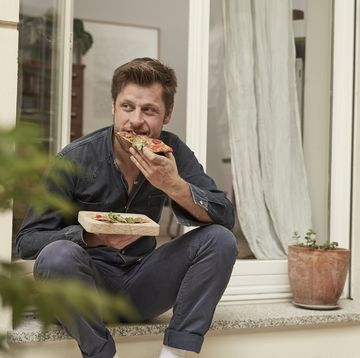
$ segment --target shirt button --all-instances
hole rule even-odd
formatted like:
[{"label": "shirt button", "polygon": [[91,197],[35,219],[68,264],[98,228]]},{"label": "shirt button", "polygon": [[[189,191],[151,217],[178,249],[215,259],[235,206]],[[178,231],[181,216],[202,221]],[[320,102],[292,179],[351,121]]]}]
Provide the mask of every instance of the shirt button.
[{"label": "shirt button", "polygon": [[125,251],[123,250],[120,251],[121,254],[125,254]]},{"label": "shirt button", "polygon": [[201,199],[199,203],[202,205],[204,204],[202,200]]}]

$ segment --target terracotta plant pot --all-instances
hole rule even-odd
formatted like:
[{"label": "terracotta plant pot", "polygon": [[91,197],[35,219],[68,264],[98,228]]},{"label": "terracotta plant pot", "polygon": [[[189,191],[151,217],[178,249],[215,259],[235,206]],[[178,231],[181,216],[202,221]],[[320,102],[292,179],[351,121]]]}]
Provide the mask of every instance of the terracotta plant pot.
[{"label": "terracotta plant pot", "polygon": [[340,296],[343,291],[348,271],[350,255],[350,250],[341,248],[331,249],[314,249],[297,245],[290,245],[288,252],[288,271],[290,287],[293,295],[293,300],[294,304],[305,307],[319,309],[336,308]]}]

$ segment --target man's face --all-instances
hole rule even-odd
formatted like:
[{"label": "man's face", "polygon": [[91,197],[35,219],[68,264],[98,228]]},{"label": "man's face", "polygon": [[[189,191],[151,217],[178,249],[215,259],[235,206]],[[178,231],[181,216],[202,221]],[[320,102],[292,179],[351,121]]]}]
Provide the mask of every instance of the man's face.
[{"label": "man's face", "polygon": [[145,134],[154,138],[159,138],[163,125],[169,123],[172,114],[165,115],[165,105],[162,96],[162,87],[159,82],[147,87],[140,86],[132,83],[129,83],[121,90],[112,106],[112,110],[114,121],[114,127],[115,131],[133,131],[138,134]]}]

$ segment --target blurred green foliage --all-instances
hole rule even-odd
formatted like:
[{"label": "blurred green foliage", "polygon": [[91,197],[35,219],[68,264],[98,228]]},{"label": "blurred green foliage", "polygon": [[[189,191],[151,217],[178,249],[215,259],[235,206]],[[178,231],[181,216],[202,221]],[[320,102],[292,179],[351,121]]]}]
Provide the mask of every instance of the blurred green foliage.
[{"label": "blurred green foliage", "polygon": [[54,193],[48,192],[43,181],[43,177],[46,170],[50,165],[54,167],[53,173],[50,179],[61,183],[61,171],[65,170],[70,171],[77,170],[72,163],[61,160],[51,157],[44,151],[37,138],[39,138],[39,133],[35,125],[27,124],[8,130],[0,130],[0,210],[8,209],[12,207],[12,201],[17,200],[24,204],[31,204],[36,210],[40,212],[51,206],[61,211],[65,215],[71,214],[75,209],[74,205]]},{"label": "blurred green foliage", "polygon": [[[71,313],[75,310],[87,316],[100,315],[108,322],[112,322],[120,316],[130,321],[137,319],[137,314],[125,297],[114,296],[91,288],[79,282],[47,280],[48,281],[35,280],[30,276],[26,274],[15,264],[0,262],[0,307],[9,307],[12,309],[14,325],[20,321],[25,311],[32,309],[42,323],[44,329],[58,317],[67,320],[71,320]],[[61,173],[65,170],[69,171],[76,170],[74,165],[64,160],[49,157],[38,142],[39,134],[35,125],[20,125],[12,129],[0,129],[0,211],[11,209],[13,200],[20,201],[24,204],[31,205],[40,213],[50,206],[66,215],[70,215],[76,209],[73,204],[68,202],[61,197],[47,190],[43,177],[49,166],[53,167],[51,180],[56,181],[61,185]],[[6,335],[2,334],[0,338],[0,350],[6,350]]]},{"label": "blurred green foliage", "polygon": [[42,323],[45,329],[59,317],[71,323],[72,315],[71,313],[75,310],[84,315],[90,317],[101,315],[105,321],[110,323],[115,322],[117,317],[122,317],[128,320],[133,320],[137,318],[136,312],[132,307],[128,300],[124,297],[119,298],[104,292],[93,289],[81,282],[61,280],[35,280],[24,273],[17,265],[2,263],[0,265],[1,272],[0,277],[0,295],[2,299],[2,305],[6,307],[11,307],[13,316],[13,320],[15,325],[20,322],[25,312],[30,309],[36,309],[36,316]]}]

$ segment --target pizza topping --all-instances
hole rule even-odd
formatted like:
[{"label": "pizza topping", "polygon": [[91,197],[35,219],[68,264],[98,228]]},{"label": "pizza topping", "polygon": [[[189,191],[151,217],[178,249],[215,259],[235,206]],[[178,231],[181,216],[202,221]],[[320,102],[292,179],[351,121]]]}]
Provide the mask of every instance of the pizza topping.
[{"label": "pizza topping", "polygon": [[136,149],[141,150],[148,145],[147,141],[139,139],[135,139],[132,143],[132,146]]},{"label": "pizza topping", "polygon": [[115,214],[111,212],[104,214],[98,214],[95,216],[95,220],[108,223],[125,223],[130,224],[145,223],[148,221],[147,220],[141,217],[132,217],[124,216],[120,214]]},{"label": "pizza topping", "polygon": [[134,132],[118,131],[120,132],[116,132],[116,135],[127,142],[132,146],[138,150],[142,150],[144,147],[149,148],[152,152],[157,153],[162,153],[173,152],[172,148],[159,139],[154,139],[142,134],[137,134]]}]

